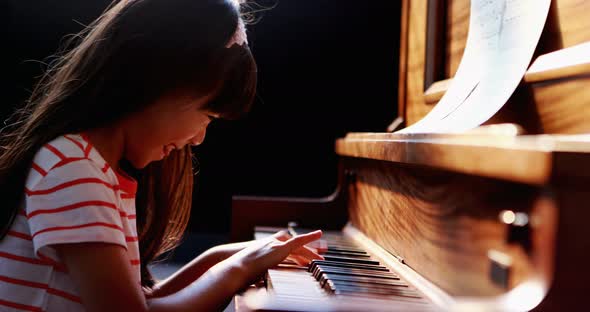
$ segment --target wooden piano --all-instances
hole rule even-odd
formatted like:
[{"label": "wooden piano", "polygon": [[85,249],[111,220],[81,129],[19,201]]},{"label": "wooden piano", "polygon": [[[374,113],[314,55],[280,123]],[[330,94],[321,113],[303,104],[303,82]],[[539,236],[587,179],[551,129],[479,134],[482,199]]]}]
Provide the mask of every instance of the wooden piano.
[{"label": "wooden piano", "polygon": [[[237,311],[399,311],[426,310],[492,311],[516,310],[563,311],[584,309],[590,273],[590,138],[590,0],[553,0],[533,61],[519,86],[499,112],[480,127],[460,134],[398,134],[391,131],[415,123],[428,113],[444,94],[456,71],[464,50],[469,21],[469,0],[402,0],[399,96],[399,117],[387,132],[379,133],[352,133],[336,141],[335,149],[340,158],[340,183],[333,195],[323,198],[297,198],[233,197],[232,236],[235,240],[249,239],[273,230],[255,226],[285,227],[292,221],[291,231],[325,228],[329,249],[325,260],[306,268],[285,264],[270,270],[263,286],[236,297]],[[582,49],[581,59],[569,57],[572,48]]]}]

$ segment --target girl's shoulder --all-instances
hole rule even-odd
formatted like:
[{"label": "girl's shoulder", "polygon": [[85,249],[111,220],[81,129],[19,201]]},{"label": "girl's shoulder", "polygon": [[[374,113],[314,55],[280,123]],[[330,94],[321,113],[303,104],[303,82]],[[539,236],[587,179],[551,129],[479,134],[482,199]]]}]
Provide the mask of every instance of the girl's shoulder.
[{"label": "girl's shoulder", "polygon": [[53,173],[58,172],[62,175],[66,175],[78,178],[93,177],[108,178],[106,173],[108,169],[108,165],[96,151],[92,146],[88,139],[82,134],[66,134],[56,138],[42,146],[37,152],[33,159],[26,185],[30,188],[37,184],[41,179]]}]

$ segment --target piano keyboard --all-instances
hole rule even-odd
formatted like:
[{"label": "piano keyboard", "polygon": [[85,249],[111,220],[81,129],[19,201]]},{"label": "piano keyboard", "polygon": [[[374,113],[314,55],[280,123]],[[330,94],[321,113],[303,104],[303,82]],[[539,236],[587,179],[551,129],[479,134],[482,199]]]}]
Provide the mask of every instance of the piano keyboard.
[{"label": "piano keyboard", "polygon": [[[353,241],[344,236],[339,232],[325,232],[322,238],[328,242],[328,250],[323,255],[325,260],[314,260],[309,266],[301,267],[287,260],[275,268],[269,269],[265,281],[266,289],[276,302],[284,302],[276,305],[284,307],[286,302],[292,302],[295,309],[286,308],[276,310],[285,311],[311,311],[310,307],[323,306],[316,311],[335,310],[349,310],[356,305],[364,311],[372,311],[370,307],[374,306],[381,310],[386,306],[396,310],[426,310],[433,309],[431,302],[424,297],[418,290],[408,283],[394,271],[386,266]],[[276,232],[277,228],[257,228],[256,237],[261,238]],[[307,231],[297,229],[297,235]],[[270,311],[268,306],[260,310]],[[306,308],[301,302],[309,303]]]}]

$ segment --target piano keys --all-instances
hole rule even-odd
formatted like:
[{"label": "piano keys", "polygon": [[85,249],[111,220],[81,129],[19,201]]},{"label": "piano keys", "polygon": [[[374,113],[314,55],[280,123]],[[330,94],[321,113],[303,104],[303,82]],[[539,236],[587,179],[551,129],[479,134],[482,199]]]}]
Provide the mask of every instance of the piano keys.
[{"label": "piano keys", "polygon": [[[322,238],[328,245],[327,250],[322,253],[324,260],[315,260],[308,266],[300,266],[288,260],[284,262],[275,268],[269,269],[264,281],[266,291],[270,294],[266,299],[273,298],[269,303],[261,299],[263,295],[250,297],[248,302],[242,302],[238,310],[248,310],[281,311],[280,306],[290,312],[294,307],[284,302],[297,301],[316,305],[313,309],[308,308],[300,311],[325,310],[344,311],[356,306],[365,311],[383,311],[383,305],[406,311],[421,311],[436,310],[434,304],[426,296],[396,273],[394,269],[375,256],[358,243],[340,231],[326,231]],[[268,227],[259,227],[256,231],[255,238],[261,239],[276,232],[285,229]],[[305,229],[289,227],[290,233],[296,235],[311,231]]]}]

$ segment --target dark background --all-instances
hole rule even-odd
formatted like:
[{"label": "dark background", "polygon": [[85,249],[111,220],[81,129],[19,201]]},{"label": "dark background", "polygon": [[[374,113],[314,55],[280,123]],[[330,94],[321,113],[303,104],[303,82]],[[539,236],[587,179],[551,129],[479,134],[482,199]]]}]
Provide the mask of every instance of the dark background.
[{"label": "dark background", "polygon": [[[259,22],[248,27],[250,45],[259,66],[259,84],[257,101],[248,117],[240,121],[211,123],[205,143],[195,149],[202,168],[196,178],[194,206],[189,229],[198,242],[189,247],[194,251],[225,240],[230,226],[231,196],[235,194],[262,195],[325,196],[335,188],[337,158],[334,152],[334,141],[348,132],[367,131],[383,131],[396,116],[400,1],[380,0],[363,1],[341,0],[282,0],[257,2],[274,8],[258,14]],[[80,30],[98,16],[110,2],[105,0],[62,0],[58,1],[36,0],[0,0],[0,16],[2,43],[0,115],[3,119],[26,98],[43,66],[39,63],[56,51],[63,36]]]}]

